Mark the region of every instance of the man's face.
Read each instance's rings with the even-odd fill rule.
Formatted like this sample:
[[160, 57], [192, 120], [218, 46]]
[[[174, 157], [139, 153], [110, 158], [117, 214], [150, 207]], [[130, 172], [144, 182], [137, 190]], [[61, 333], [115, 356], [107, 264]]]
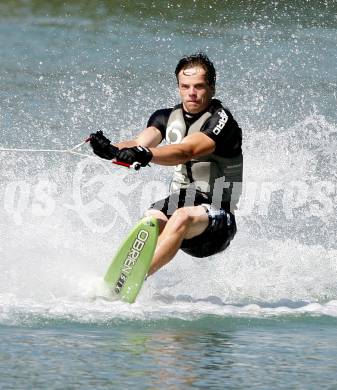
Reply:
[[199, 66], [189, 68], [181, 70], [178, 75], [178, 87], [183, 107], [185, 111], [193, 114], [201, 112], [206, 109], [209, 105], [211, 101], [214, 94], [214, 88], [208, 84], [205, 76], [206, 74], [205, 70]]

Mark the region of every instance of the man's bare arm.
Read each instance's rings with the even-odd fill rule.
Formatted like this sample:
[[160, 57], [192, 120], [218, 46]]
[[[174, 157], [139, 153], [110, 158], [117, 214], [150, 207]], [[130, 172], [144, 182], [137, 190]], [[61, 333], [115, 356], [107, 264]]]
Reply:
[[205, 134], [198, 132], [199, 133], [192, 134], [188, 136], [183, 139], [182, 143], [178, 144], [173, 144], [160, 147], [156, 148], [151, 148], [151, 151], [153, 154], [152, 162], [157, 164], [170, 166], [184, 163], [191, 160], [191, 159], [203, 156], [208, 155], [214, 152], [215, 148], [215, 142], [209, 137]]
[[160, 131], [155, 127], [151, 126], [143, 130], [134, 140], [120, 142], [114, 146], [117, 146], [119, 149], [132, 147], [136, 146], [151, 147], [153, 148], [159, 145], [162, 140], [162, 136]]

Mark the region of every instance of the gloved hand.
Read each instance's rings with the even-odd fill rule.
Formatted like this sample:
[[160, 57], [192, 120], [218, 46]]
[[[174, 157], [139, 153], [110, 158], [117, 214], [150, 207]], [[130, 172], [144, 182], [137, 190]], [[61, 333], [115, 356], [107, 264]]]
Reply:
[[149, 149], [145, 147], [139, 146], [135, 146], [137, 147], [125, 148], [122, 149], [117, 152], [116, 157], [117, 161], [119, 161], [130, 164], [130, 165], [136, 162], [140, 163], [141, 166], [144, 167], [150, 162], [153, 156], [152, 152]]
[[102, 131], [97, 131], [96, 133], [90, 134], [90, 139], [89, 137], [90, 144], [93, 149], [93, 151], [96, 155], [100, 157], [108, 160], [112, 160], [116, 155], [119, 150], [118, 148], [111, 144], [110, 140], [108, 139], [104, 136]]

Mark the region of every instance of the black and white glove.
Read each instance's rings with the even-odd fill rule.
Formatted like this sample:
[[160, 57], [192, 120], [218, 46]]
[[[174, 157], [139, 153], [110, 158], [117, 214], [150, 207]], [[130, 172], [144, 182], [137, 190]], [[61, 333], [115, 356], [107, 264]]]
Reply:
[[111, 160], [116, 157], [116, 155], [119, 150], [118, 148], [111, 144], [110, 140], [104, 136], [102, 131], [97, 131], [96, 133], [90, 134], [90, 139], [89, 137], [90, 144], [93, 149], [93, 152], [98, 156], [105, 159], [110, 160]]
[[144, 167], [150, 162], [153, 156], [152, 152], [147, 148], [146, 147], [138, 146], [134, 146], [136, 147], [126, 148], [121, 149], [117, 152], [116, 157], [117, 161], [123, 162], [131, 165], [136, 162], [140, 163], [141, 166]]

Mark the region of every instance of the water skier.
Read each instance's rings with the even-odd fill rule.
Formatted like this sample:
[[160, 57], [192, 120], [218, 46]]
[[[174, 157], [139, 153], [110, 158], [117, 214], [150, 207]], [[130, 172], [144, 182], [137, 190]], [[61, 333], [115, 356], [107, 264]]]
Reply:
[[[143, 168], [150, 163], [175, 167], [168, 197], [153, 203], [145, 215], [153, 215], [160, 223], [160, 233], [156, 249], [148, 274], [152, 274], [170, 261], [180, 249], [194, 257], [207, 257], [224, 250], [230, 243], [236, 232], [236, 225], [234, 211], [241, 192], [243, 159], [241, 146], [242, 140], [242, 131], [228, 109], [223, 107], [222, 103], [214, 98], [215, 92], [216, 72], [213, 64], [205, 54], [199, 53], [181, 58], [175, 70], [181, 103], [172, 108], [160, 109], [152, 114], [145, 129], [134, 139], [113, 145], [100, 131], [90, 135], [90, 143], [95, 154], [102, 158], [129, 164], [139, 162]], [[169, 145], [159, 146], [164, 139]]]

